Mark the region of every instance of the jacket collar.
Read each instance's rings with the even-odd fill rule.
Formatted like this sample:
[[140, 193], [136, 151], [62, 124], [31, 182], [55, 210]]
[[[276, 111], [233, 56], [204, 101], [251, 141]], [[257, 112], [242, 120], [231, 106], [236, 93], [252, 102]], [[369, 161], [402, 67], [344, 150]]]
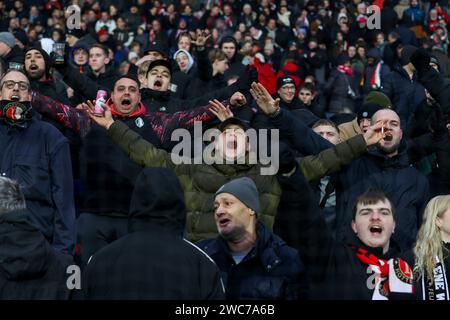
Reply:
[[406, 141], [402, 140], [398, 150], [398, 154], [392, 157], [387, 156], [386, 154], [381, 151], [375, 146], [370, 146], [368, 149], [368, 155], [377, 161], [383, 168], [394, 167], [400, 167], [400, 168], [409, 166], [409, 161], [407, 153]]
[[152, 99], [159, 100], [168, 101], [170, 98], [170, 90], [164, 91], [157, 91], [152, 89], [146, 88], [144, 88], [140, 89], [142, 100], [148, 99]]
[[[271, 231], [259, 220], [256, 222], [256, 228], [258, 237], [256, 245], [251, 250], [241, 263], [251, 259], [258, 258], [267, 271], [271, 270], [282, 262], [282, 258], [275, 248], [282, 244], [281, 239], [274, 237]], [[209, 256], [213, 256], [217, 254], [226, 254], [232, 261], [232, 254], [225, 240], [220, 235], [205, 249]]]
[[111, 112], [113, 116], [117, 117], [126, 118], [132, 118], [137, 117], [141, 115], [145, 114], [146, 110], [145, 106], [140, 102], [137, 109], [132, 113], [127, 115], [124, 115], [116, 111], [115, 107], [111, 99], [112, 98], [109, 98], [106, 103], [110, 109]]

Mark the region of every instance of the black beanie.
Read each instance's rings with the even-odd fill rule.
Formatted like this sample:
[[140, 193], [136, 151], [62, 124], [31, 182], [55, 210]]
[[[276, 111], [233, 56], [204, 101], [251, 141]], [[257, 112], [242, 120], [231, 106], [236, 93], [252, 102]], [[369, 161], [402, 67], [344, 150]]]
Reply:
[[414, 46], [410, 45], [407, 45], [403, 46], [400, 56], [400, 62], [401, 66], [404, 66], [410, 63], [410, 59], [412, 55], [418, 48]]
[[43, 57], [43, 58], [45, 62], [45, 73], [48, 78], [50, 74], [50, 72], [51, 62], [50, 57], [46, 51], [41, 48], [37, 47], [31, 47], [25, 51], [25, 56], [29, 51], [34, 50], [39, 51]]
[[296, 85], [294, 79], [292, 77], [285, 75], [278, 78], [276, 84], [276, 89], [278, 90], [283, 86], [287, 84], [293, 84], [296, 88]]
[[371, 119], [374, 113], [384, 108], [384, 107], [379, 104], [375, 103], [365, 103], [367, 104], [363, 104], [359, 109], [357, 113], [357, 118], [358, 122], [362, 119], [369, 118], [367, 119]]

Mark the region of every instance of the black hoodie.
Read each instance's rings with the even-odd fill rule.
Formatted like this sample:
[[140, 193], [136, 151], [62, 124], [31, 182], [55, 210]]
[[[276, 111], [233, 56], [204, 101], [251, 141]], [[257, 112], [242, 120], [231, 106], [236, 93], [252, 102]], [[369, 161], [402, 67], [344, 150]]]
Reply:
[[224, 299], [223, 287], [217, 267], [208, 256], [191, 243], [183, 239], [186, 217], [183, 192], [176, 176], [169, 170], [164, 169], [146, 168], [137, 178], [131, 204], [129, 219], [129, 234], [103, 248], [91, 258], [84, 275], [85, 298], [90, 299]]
[[32, 225], [28, 220], [26, 211], [13, 212], [0, 215], [0, 242], [1, 246], [0, 255], [0, 300], [5, 299], [68, 299], [70, 292], [66, 285], [66, 266], [70, 263], [70, 259], [66, 260], [63, 256], [58, 256], [51, 247], [37, 228]]

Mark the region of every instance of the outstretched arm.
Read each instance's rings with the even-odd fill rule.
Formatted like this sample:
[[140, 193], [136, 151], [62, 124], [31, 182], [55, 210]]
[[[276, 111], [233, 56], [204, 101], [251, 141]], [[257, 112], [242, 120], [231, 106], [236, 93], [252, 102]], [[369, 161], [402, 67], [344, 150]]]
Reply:
[[295, 149], [305, 155], [317, 154], [321, 151], [334, 146], [330, 142], [318, 135], [311, 129], [287, 111], [280, 108], [279, 103], [279, 98], [275, 100], [271, 97], [270, 93], [259, 83], [253, 83], [250, 91], [256, 102], [263, 112], [271, 118], [273, 124], [280, 130], [280, 134], [290, 140]]
[[[202, 121], [208, 122], [216, 119], [215, 108], [215, 99], [207, 105], [190, 110], [177, 112], [173, 114], [163, 113], [156, 113], [151, 115], [147, 115], [155, 132], [160, 138], [163, 144], [170, 140], [173, 131], [178, 128], [183, 128], [188, 129], [192, 128], [195, 122]], [[246, 100], [244, 95], [238, 92], [237, 92], [228, 100], [223, 101], [220, 103], [231, 108], [240, 107], [246, 104]]]
[[41, 114], [62, 124], [66, 128], [72, 130], [81, 136], [85, 136], [89, 130], [91, 125], [91, 121], [86, 111], [77, 109], [54, 100], [35, 91], [32, 91], [32, 107]]
[[350, 164], [353, 160], [358, 158], [366, 152], [368, 146], [378, 143], [382, 138], [384, 134], [381, 132], [382, 122], [378, 122], [378, 123], [370, 127], [364, 135], [357, 135], [337, 145], [322, 151], [316, 155], [311, 155], [303, 158], [300, 163], [300, 167], [307, 181], [312, 181], [317, 180], [323, 177], [339, 171], [346, 165]]
[[88, 101], [88, 103], [84, 105], [91, 119], [101, 126], [108, 130], [108, 134], [111, 138], [133, 161], [142, 166], [149, 167], [174, 167], [167, 152], [156, 148], [150, 143], [123, 123], [119, 121], [114, 121], [111, 112], [106, 104], [101, 104], [105, 112], [103, 115], [95, 114], [92, 102]]

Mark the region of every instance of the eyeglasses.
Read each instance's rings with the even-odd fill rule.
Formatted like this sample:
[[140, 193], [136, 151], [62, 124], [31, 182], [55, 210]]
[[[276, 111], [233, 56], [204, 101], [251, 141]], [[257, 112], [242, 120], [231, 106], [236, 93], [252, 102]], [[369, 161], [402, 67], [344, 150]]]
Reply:
[[21, 91], [28, 91], [30, 87], [30, 85], [29, 84], [23, 81], [18, 81], [18, 82], [11, 80], [5, 80], [1, 85], [1, 87], [6, 86], [7, 89], [14, 89], [17, 83], [19, 87], [20, 92]]

